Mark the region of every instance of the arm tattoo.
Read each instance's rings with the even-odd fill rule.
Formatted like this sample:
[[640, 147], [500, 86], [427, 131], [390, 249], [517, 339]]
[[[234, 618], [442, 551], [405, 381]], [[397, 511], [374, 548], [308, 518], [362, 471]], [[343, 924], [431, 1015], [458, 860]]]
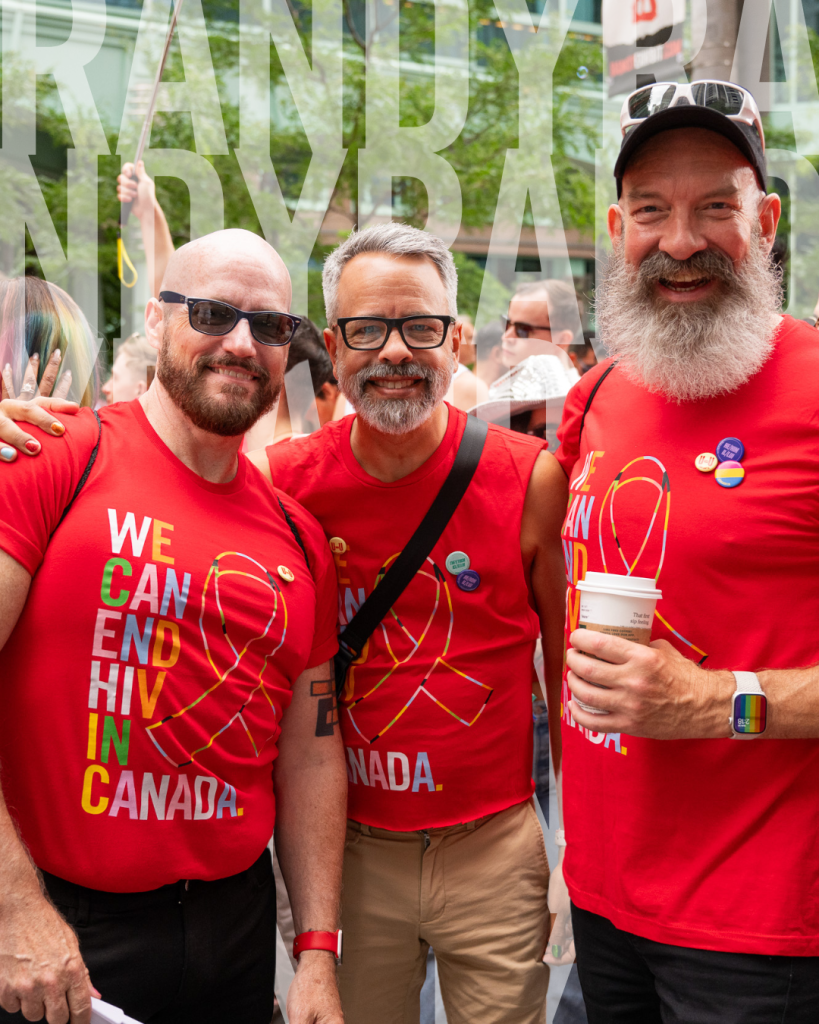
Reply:
[[334, 728], [338, 721], [338, 714], [336, 700], [334, 679], [311, 680], [311, 696], [318, 698], [317, 718], [315, 736], [333, 736]]

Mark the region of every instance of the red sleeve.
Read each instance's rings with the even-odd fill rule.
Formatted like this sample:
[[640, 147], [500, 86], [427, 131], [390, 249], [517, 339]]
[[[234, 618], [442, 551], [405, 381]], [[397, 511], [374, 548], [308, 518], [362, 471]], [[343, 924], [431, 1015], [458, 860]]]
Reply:
[[557, 433], [559, 445], [555, 455], [567, 477], [571, 478], [573, 468], [579, 456], [581, 434], [580, 433], [583, 415], [592, 390], [612, 360], [607, 359], [585, 374], [570, 390], [565, 400], [561, 423]]
[[282, 493], [286, 508], [296, 524], [308, 554], [311, 572], [316, 588], [316, 606], [314, 636], [312, 648], [304, 670], [315, 667], [333, 658], [338, 649], [338, 586], [335, 566], [325, 534], [317, 520], [291, 497]]
[[40, 454], [35, 457], [20, 455], [13, 463], [3, 466], [0, 474], [0, 548], [18, 562], [33, 576], [42, 562], [51, 536], [72, 496], [96, 442], [98, 428], [90, 410], [83, 410], [69, 419], [65, 435], [60, 439], [38, 430], [42, 446]]

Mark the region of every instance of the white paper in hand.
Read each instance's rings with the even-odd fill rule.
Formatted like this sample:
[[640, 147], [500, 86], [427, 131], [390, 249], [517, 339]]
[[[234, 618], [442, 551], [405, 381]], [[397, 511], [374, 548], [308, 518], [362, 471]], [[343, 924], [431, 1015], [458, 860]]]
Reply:
[[92, 997], [92, 1007], [91, 1024], [139, 1024], [141, 1023], [128, 1016], [119, 1008], [98, 999]]

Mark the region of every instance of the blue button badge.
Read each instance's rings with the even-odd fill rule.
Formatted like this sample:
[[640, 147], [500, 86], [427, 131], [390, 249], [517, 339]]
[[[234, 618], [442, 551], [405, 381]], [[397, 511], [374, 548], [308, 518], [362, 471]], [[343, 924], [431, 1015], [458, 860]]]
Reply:
[[470, 569], [460, 572], [456, 578], [457, 585], [462, 591], [471, 592], [477, 589], [481, 581], [480, 575], [474, 570]]
[[740, 440], [734, 437], [726, 437], [720, 441], [716, 448], [716, 454], [720, 462], [732, 461], [741, 462], [745, 453], [744, 446]]

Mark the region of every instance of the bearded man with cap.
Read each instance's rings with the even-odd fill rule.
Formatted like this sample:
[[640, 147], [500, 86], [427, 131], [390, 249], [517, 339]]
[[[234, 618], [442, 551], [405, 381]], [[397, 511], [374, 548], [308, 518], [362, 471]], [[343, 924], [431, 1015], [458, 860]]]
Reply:
[[[819, 645], [813, 625], [819, 616], [819, 490], [819, 431], [814, 384], [819, 368], [815, 331], [780, 313], [781, 287], [769, 257], [780, 213], [780, 198], [767, 194], [763, 130], [752, 95], [729, 83], [697, 82], [687, 85], [663, 83], [638, 90], [626, 99], [622, 115], [623, 144], [615, 170], [619, 198], [607, 217], [614, 248], [596, 319], [610, 358], [584, 376], [567, 398], [557, 454], [569, 479], [569, 506], [562, 533], [569, 577], [567, 674], [564, 687], [566, 879], [571, 897], [579, 973], [590, 1022], [813, 1022], [819, 1019], [819, 817], [816, 813], [819, 720]], [[591, 573], [641, 577], [661, 591], [648, 647], [579, 626], [581, 596], [576, 585]]]

